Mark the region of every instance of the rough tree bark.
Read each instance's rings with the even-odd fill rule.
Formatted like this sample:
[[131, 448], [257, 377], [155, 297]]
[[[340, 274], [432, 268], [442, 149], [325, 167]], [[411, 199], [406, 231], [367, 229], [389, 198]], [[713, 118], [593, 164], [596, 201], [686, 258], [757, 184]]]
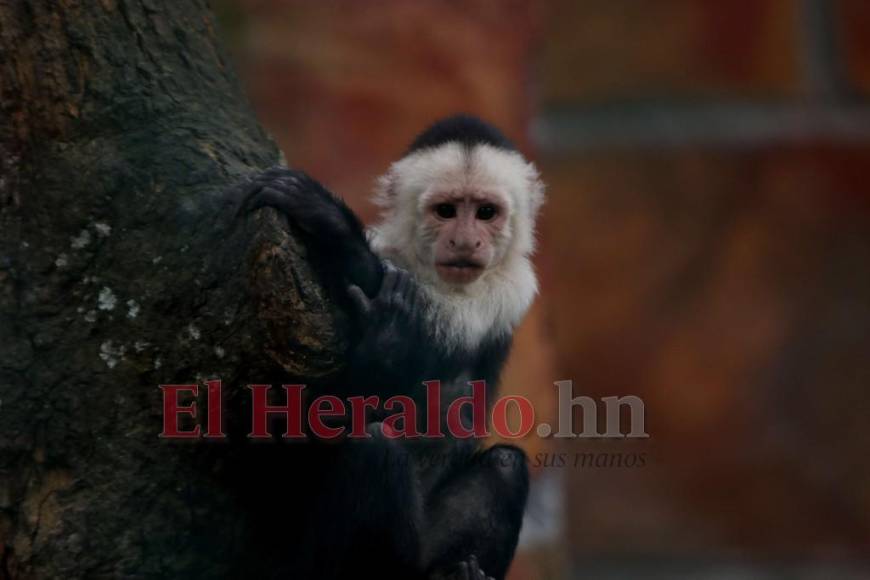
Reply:
[[[235, 219], [240, 183], [245, 175], [279, 162], [279, 153], [254, 120], [221, 47], [205, 0], [0, 0], [0, 578], [216, 577], [238, 573], [253, 562], [255, 517], [228, 476], [245, 444], [159, 440], [162, 417], [160, 383], [192, 383], [219, 376], [228, 390], [279, 376], [327, 376], [335, 367], [344, 346], [341, 321], [310, 276], [302, 251], [275, 214], [265, 211], [249, 218]], [[265, 473], [280, 456], [264, 452], [255, 458]], [[266, 568], [270, 559], [260, 553], [255, 560]]]

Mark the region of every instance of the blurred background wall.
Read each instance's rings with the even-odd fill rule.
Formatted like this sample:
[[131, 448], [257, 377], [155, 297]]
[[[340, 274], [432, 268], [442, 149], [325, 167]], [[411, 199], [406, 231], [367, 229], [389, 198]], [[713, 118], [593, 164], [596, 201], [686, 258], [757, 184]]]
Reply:
[[532, 436], [523, 443], [534, 458], [543, 453], [645, 454], [643, 467], [538, 467], [532, 506], [512, 578], [870, 578], [870, 433], [870, 43], [870, 3], [865, 0], [645, 0], [355, 1], [220, 0], [215, 3], [254, 107], [293, 165], [304, 168], [343, 196], [369, 221], [377, 216], [367, 199], [373, 181], [426, 124], [445, 114], [465, 110], [500, 125], [541, 167], [550, 194], [540, 226], [542, 296], [520, 332], [503, 389], [532, 397], [542, 421], [555, 416], [553, 380], [573, 379], [577, 395], [640, 395], [646, 403], [648, 441], [545, 441]]

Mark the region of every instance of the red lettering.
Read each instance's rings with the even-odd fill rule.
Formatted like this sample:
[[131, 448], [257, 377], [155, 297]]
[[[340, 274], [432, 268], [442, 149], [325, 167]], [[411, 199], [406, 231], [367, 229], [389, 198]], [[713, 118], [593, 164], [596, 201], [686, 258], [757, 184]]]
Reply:
[[165, 438], [198, 438], [200, 434], [200, 426], [196, 425], [192, 431], [181, 431], [179, 424], [179, 415], [188, 415], [195, 418], [197, 414], [196, 408], [197, 404], [195, 400], [185, 406], [179, 405], [178, 397], [180, 391], [190, 391], [195, 398], [198, 393], [198, 385], [160, 385], [159, 387], [163, 392], [163, 430], [159, 436]]
[[247, 385], [252, 392], [252, 430], [247, 437], [254, 438], [271, 438], [267, 425], [269, 414], [284, 414], [286, 421], [286, 429], [283, 438], [304, 438], [305, 436], [302, 430], [302, 391], [305, 385], [283, 385], [287, 398], [287, 402], [284, 406], [278, 405], [274, 406], [268, 405], [268, 394], [272, 385]]

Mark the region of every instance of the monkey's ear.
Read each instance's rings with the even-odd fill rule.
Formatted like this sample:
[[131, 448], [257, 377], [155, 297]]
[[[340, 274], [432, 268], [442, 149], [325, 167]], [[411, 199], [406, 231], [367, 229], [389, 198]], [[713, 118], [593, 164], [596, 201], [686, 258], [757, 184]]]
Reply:
[[527, 187], [529, 204], [530, 216], [533, 221], [536, 217], [545, 200], [545, 186], [541, 179], [537, 169], [533, 163], [528, 163], [528, 179]]
[[375, 186], [375, 194], [373, 200], [376, 205], [385, 210], [389, 210], [394, 208], [396, 204], [397, 192], [397, 176], [394, 168], [391, 167], [389, 171], [377, 179]]

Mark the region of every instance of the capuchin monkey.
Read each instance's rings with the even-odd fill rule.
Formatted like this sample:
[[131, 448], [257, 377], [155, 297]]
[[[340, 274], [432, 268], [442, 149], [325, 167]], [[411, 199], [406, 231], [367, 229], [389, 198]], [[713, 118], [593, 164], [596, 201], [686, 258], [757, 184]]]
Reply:
[[[343, 202], [301, 171], [276, 167], [253, 179], [243, 207], [246, 212], [269, 206], [281, 212], [302, 238], [317, 272], [332, 297], [352, 313], [354, 332], [345, 370], [328, 388], [317, 393], [348, 397], [377, 395], [382, 400], [402, 394], [416, 403], [418, 432], [425, 432], [430, 420], [424, 381], [440, 380], [440, 422], [445, 438], [399, 438], [384, 422], [385, 409], [371, 409], [366, 420], [366, 438], [322, 446], [317, 455], [329, 457], [317, 472], [317, 491], [305, 499], [305, 541], [291, 547], [289, 577], [321, 580], [351, 577], [478, 580], [504, 578], [516, 548], [528, 491], [528, 473], [524, 451], [506, 444], [483, 450], [479, 437], [458, 438], [449, 433], [447, 412], [450, 402], [473, 393], [470, 381], [486, 381], [487, 402], [491, 402], [517, 326], [537, 294], [537, 281], [529, 258], [534, 249], [534, 223], [545, 193], [537, 171], [497, 129], [474, 117], [458, 116], [439, 121], [423, 132], [379, 180], [375, 200], [382, 210], [382, 220], [366, 233], [360, 221]], [[471, 405], [463, 405], [459, 423], [470, 431], [473, 419]]]

